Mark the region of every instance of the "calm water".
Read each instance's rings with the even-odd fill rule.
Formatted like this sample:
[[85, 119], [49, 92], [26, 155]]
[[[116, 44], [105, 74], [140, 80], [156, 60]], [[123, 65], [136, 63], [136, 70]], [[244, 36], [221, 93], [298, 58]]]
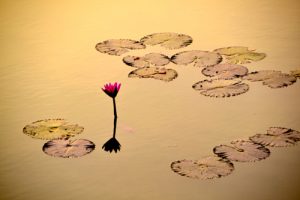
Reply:
[[[258, 51], [267, 53], [267, 58], [259, 62], [246, 65], [250, 71], [268, 69], [280, 70], [286, 72], [300, 67], [299, 47], [300, 43], [300, 3], [295, 0], [277, 1], [271, 0], [263, 1], [253, 0], [211, 1], [207, 0], [147, 1], [128, 0], [124, 1], [0, 1], [0, 41], [2, 46], [0, 64], [1, 107], [0, 200], [38, 200], [42, 199], [69, 200], [85, 199], [128, 200], [151, 200], [158, 199], [169, 200], [254, 199], [264, 200], [271, 199], [298, 199], [300, 194], [300, 146], [279, 149], [271, 148], [271, 157], [258, 163], [235, 164], [235, 171], [228, 177], [206, 181], [192, 180], [178, 175], [171, 171], [170, 162], [181, 159], [196, 159], [211, 154], [214, 146], [263, 132], [270, 126], [280, 126], [300, 130], [300, 81], [289, 87], [282, 89], [271, 89], [258, 83], [250, 83], [250, 91], [237, 97], [221, 99], [204, 97], [191, 88], [192, 84], [204, 78], [199, 69], [168, 64], [180, 74], [174, 81], [167, 83], [155, 80], [128, 79], [127, 75], [133, 69], [123, 64], [120, 57], [101, 54], [94, 49], [95, 44], [106, 39], [122, 38], [139, 39], [148, 34], [159, 32], [174, 32], [187, 34], [193, 37], [194, 42], [183, 50], [207, 50], [234, 45], [247, 46]], [[96, 143], [96, 150], [85, 157], [74, 159], [61, 159], [48, 156], [41, 151], [45, 141], [32, 139], [22, 133], [22, 128], [27, 124], [37, 120], [47, 118], [63, 118], [86, 127], [84, 133], [77, 137], [88, 139]], [[102, 151], [101, 146], [112, 134], [113, 123], [112, 102], [100, 89], [103, 84], [117, 80], [123, 84], [117, 100], [119, 118], [117, 136], [123, 147], [119, 154], [110, 154]], [[148, 52], [161, 52], [170, 56], [182, 50], [165, 50], [159, 47], [152, 47], [145, 50], [131, 52], [132, 55], [142, 55]]]

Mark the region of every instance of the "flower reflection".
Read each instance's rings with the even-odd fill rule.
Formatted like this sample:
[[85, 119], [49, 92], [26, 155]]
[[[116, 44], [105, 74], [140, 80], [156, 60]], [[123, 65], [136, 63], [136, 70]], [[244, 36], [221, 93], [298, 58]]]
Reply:
[[121, 83], [119, 83], [115, 82], [114, 84], [110, 83], [104, 85], [104, 88], [101, 89], [109, 96], [113, 98], [115, 98], [117, 96], [119, 89], [120, 91]]
[[116, 154], [118, 150], [119, 152], [121, 148], [121, 145], [120, 144], [115, 137], [113, 137], [107, 141], [102, 147], [102, 149], [103, 149], [108, 152], [108, 150], [111, 154], [112, 151], [115, 151]]

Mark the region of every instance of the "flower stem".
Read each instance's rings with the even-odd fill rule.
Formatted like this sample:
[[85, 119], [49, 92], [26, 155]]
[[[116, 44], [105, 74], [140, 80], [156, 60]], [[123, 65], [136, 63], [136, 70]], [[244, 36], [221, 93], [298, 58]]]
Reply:
[[113, 98], [113, 102], [114, 110], [114, 114], [115, 118], [117, 118], [117, 114], [116, 105], [115, 98]]

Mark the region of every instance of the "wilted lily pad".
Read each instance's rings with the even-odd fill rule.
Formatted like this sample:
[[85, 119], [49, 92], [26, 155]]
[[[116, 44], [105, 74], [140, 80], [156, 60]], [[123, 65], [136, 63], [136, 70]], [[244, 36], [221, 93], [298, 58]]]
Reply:
[[61, 139], [57, 139], [55, 140], [51, 140], [44, 144], [43, 149], [44, 153], [45, 153], [51, 156], [58, 157], [67, 158], [76, 157], [80, 157], [85, 155], [91, 152], [95, 149], [95, 144], [92, 142], [88, 140], [83, 139], [69, 140]]
[[199, 93], [206, 96], [215, 97], [227, 97], [239, 95], [248, 91], [250, 87], [246, 84], [238, 80], [228, 80], [220, 79], [216, 79], [214, 80], [206, 80], [200, 81], [196, 83], [191, 87], [194, 87], [192, 88], [201, 92]]
[[296, 70], [291, 71], [291, 75], [296, 76], [294, 77], [300, 78], [300, 69]]
[[291, 129], [279, 127], [271, 127], [267, 130], [267, 134], [257, 134], [251, 137], [250, 138], [251, 141], [267, 146], [276, 147], [286, 147], [295, 145], [300, 139], [300, 132]]
[[127, 39], [110, 39], [112, 40], [108, 40], [98, 43], [95, 48], [100, 52], [102, 53], [106, 53], [110, 55], [116, 55], [118, 56], [123, 54], [129, 51], [130, 50], [139, 49], [143, 49], [146, 47], [138, 41]]
[[215, 65], [221, 62], [222, 61], [222, 57], [220, 54], [212, 52], [197, 50], [191, 50], [193, 51], [188, 51], [180, 52], [176, 54], [171, 57], [171, 61], [176, 64], [181, 65], [186, 65], [194, 62], [194, 66], [197, 67], [207, 67]]
[[214, 153], [223, 158], [224, 158], [228, 159], [232, 161], [245, 162], [252, 162], [261, 160], [267, 158], [270, 154], [270, 153], [269, 149], [268, 149], [263, 146], [259, 144], [256, 144], [250, 141], [240, 140], [236, 140], [238, 141], [232, 141], [230, 145], [223, 145], [217, 146], [213, 149]]
[[190, 178], [204, 180], [209, 179], [218, 178], [229, 175], [234, 169], [234, 165], [228, 160], [215, 156], [209, 156], [198, 160], [183, 160], [175, 161], [171, 163], [171, 169], [175, 172], [182, 176], [185, 176]]
[[227, 47], [216, 49], [213, 51], [225, 56], [228, 63], [237, 64], [242, 64], [249, 63], [253, 61], [259, 61], [265, 58], [267, 54], [263, 53], [258, 53], [248, 49], [248, 47], [235, 46], [231, 47]]
[[133, 78], [135, 77], [140, 78], [151, 78], [160, 80], [165, 81], [170, 81], [176, 78], [178, 75], [176, 71], [172, 69], [161, 68], [155, 67], [143, 67], [145, 68], [140, 68], [133, 71], [129, 73], [128, 77]]
[[248, 69], [246, 67], [239, 65], [234, 64], [230, 64], [226, 63], [227, 64], [219, 64], [212, 66], [207, 67], [202, 70], [202, 73], [207, 76], [214, 77], [215, 77], [219, 79], [230, 79], [242, 77], [248, 73]]
[[162, 66], [167, 65], [170, 61], [170, 59], [166, 56], [162, 54], [156, 53], [149, 53], [142, 57], [136, 56], [131, 56], [129, 55], [123, 58], [123, 62], [128, 65], [130, 66], [139, 68], [148, 67], [151, 65], [158, 66]]
[[44, 120], [40, 120], [27, 125], [23, 128], [23, 132], [28, 135], [34, 138], [41, 139], [51, 140], [52, 139], [66, 138], [74, 136], [83, 132], [84, 128], [76, 124], [71, 124], [66, 121], [67, 120], [61, 119], [46, 119]]
[[193, 41], [191, 37], [187, 35], [175, 33], [153, 33], [155, 34], [151, 34], [144, 37], [140, 40], [141, 42], [142, 43], [146, 45], [156, 45], [160, 44], [161, 46], [166, 48], [169, 49], [176, 49], [181, 48], [187, 46], [193, 42], [191, 41]]
[[279, 88], [286, 87], [295, 83], [297, 79], [296, 78], [295, 76], [283, 73], [279, 71], [267, 70], [261, 70], [263, 71], [258, 71], [250, 73], [242, 78], [245, 80], [248, 80], [253, 82], [258, 81], [263, 81], [263, 85], [266, 85], [271, 88]]

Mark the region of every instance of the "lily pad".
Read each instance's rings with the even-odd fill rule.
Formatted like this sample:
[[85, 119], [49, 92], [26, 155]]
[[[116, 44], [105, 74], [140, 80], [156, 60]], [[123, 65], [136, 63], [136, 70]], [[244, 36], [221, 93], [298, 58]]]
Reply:
[[248, 69], [246, 67], [239, 65], [234, 64], [230, 64], [226, 63], [228, 64], [219, 64], [212, 66], [207, 67], [202, 70], [202, 73], [207, 76], [214, 77], [215, 77], [219, 79], [232, 79], [241, 77], [247, 74], [248, 73]]
[[271, 127], [267, 130], [267, 134], [257, 134], [253, 136], [250, 137], [250, 140], [256, 143], [258, 143], [266, 146], [277, 147], [284, 147], [293, 146], [297, 144], [297, 143], [300, 139], [300, 132], [291, 129], [279, 127]]
[[95, 144], [92, 142], [88, 140], [82, 139], [69, 140], [61, 139], [57, 139], [55, 140], [51, 140], [44, 144], [43, 149], [44, 153], [48, 154], [48, 155], [56, 157], [69, 158], [80, 157], [85, 155], [91, 152], [95, 149]]
[[110, 55], [114, 55], [118, 56], [123, 54], [129, 51], [130, 50], [139, 49], [143, 49], [146, 47], [138, 41], [127, 39], [110, 39], [112, 40], [107, 40], [96, 44], [96, 50], [97, 50], [102, 53], [105, 53]]
[[206, 80], [200, 81], [196, 83], [192, 86], [193, 88], [194, 89], [200, 91], [200, 94], [211, 97], [218, 97], [216, 98], [223, 97], [229, 97], [239, 95], [248, 91], [250, 87], [246, 84], [238, 80], [237, 80], [236, 80], [214, 79], [216, 80]]
[[267, 158], [270, 154], [270, 150], [259, 144], [256, 144], [250, 141], [240, 140], [235, 140], [237, 141], [232, 141], [230, 145], [224, 145], [216, 146], [213, 150], [215, 154], [223, 158], [225, 158], [232, 161], [245, 162], [252, 162], [261, 160]]
[[178, 175], [184, 176], [190, 178], [204, 180], [223, 177], [228, 175], [231, 174], [234, 169], [234, 166], [229, 160], [225, 159], [215, 156], [209, 156], [203, 158], [199, 160], [181, 160], [175, 161], [171, 163], [171, 168], [174, 172], [180, 174]]
[[294, 77], [300, 78], [300, 69], [296, 70], [291, 71], [291, 75], [296, 76]]
[[206, 51], [196, 50], [191, 50], [193, 51], [188, 51], [180, 52], [176, 54], [171, 57], [171, 61], [176, 64], [181, 65], [186, 65], [194, 62], [194, 66], [197, 67], [207, 67], [215, 65], [221, 62], [222, 61], [222, 57], [220, 54]]
[[176, 71], [172, 69], [161, 68], [155, 67], [143, 67], [145, 68], [140, 68], [133, 71], [129, 73], [128, 77], [131, 78], [151, 78], [168, 82], [169, 81], [171, 81], [177, 77], [178, 75]]
[[40, 120], [27, 125], [23, 128], [23, 132], [28, 135], [34, 138], [41, 139], [49, 140], [53, 139], [66, 138], [72, 137], [83, 132], [84, 128], [76, 124], [71, 124], [66, 121], [67, 120], [61, 119], [46, 119], [44, 120]]
[[248, 47], [235, 46], [231, 47], [227, 47], [216, 49], [213, 51], [225, 56], [228, 63], [237, 64], [241, 64], [250, 63], [253, 61], [259, 61], [265, 58], [267, 54], [263, 53], [258, 53], [253, 51], [255, 50], [249, 50]]
[[142, 57], [136, 56], [131, 56], [129, 55], [123, 58], [123, 62], [128, 65], [134, 67], [139, 68], [148, 67], [151, 65], [158, 66], [162, 66], [167, 65], [170, 61], [170, 59], [166, 56], [162, 54], [156, 53], [149, 53]]
[[145, 36], [140, 41], [140, 42], [146, 45], [156, 45], [160, 44], [161, 46], [166, 48], [169, 49], [178, 49], [187, 46], [191, 44], [193, 40], [190, 36], [182, 34], [174, 33], [156, 33]]
[[242, 78], [245, 80], [248, 80], [253, 82], [258, 81], [263, 81], [263, 85], [266, 85], [271, 88], [279, 88], [286, 87], [295, 83], [297, 79], [295, 76], [283, 73], [279, 71], [267, 70], [263, 70], [261, 71], [257, 71], [250, 73]]

